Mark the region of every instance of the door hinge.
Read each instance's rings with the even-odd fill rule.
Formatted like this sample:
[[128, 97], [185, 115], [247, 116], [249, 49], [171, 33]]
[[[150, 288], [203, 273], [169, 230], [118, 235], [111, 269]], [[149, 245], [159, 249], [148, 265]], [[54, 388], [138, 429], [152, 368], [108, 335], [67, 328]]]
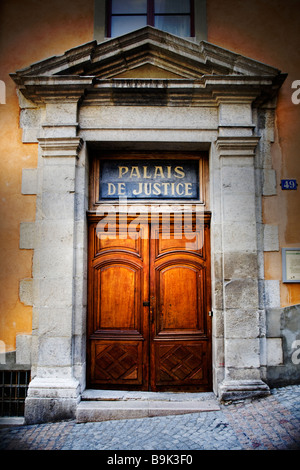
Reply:
[[150, 305], [150, 301], [144, 301], [143, 304], [144, 307], [149, 307]]
[[211, 318], [213, 316], [213, 312], [211, 309], [208, 313], [208, 314]]

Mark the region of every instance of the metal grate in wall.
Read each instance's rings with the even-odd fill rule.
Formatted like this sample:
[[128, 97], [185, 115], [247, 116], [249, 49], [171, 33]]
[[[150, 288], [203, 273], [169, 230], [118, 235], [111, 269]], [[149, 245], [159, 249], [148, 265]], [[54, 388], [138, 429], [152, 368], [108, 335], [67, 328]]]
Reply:
[[0, 417], [13, 417], [24, 416], [24, 410], [25, 400], [30, 379], [30, 371], [23, 370], [21, 371], [12, 371], [2, 370], [0, 373]]

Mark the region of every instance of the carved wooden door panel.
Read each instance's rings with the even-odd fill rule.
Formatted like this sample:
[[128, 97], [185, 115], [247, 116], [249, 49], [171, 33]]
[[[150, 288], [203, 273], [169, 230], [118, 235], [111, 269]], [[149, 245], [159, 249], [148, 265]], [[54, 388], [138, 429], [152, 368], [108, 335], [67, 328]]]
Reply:
[[210, 309], [210, 268], [209, 223], [202, 224], [195, 237], [195, 226], [181, 238], [180, 234], [185, 228], [172, 225], [169, 235], [163, 233], [160, 226], [148, 228], [148, 223], [138, 225], [136, 239], [127, 233], [127, 225], [117, 222], [116, 235], [110, 239], [105, 235], [97, 233], [97, 221], [90, 223], [89, 235], [88, 326], [88, 386], [99, 388], [142, 390], [184, 390], [205, 391], [211, 389], [211, 318], [208, 314]]
[[188, 229], [180, 225], [172, 227], [169, 239], [164, 236], [161, 229], [157, 229], [151, 243], [150, 273], [151, 285], [151, 304], [153, 318], [151, 328], [151, 389], [156, 390], [191, 390], [206, 391], [211, 389], [211, 318], [209, 314], [211, 308], [210, 303], [210, 264], [209, 227], [208, 220], [200, 224], [199, 230], [195, 231], [195, 226]]

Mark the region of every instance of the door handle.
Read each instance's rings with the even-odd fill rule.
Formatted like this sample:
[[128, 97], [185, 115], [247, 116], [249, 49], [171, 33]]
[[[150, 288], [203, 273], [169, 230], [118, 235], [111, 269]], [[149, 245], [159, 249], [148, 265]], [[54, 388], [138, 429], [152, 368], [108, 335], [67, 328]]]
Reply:
[[144, 301], [143, 304], [144, 307], [150, 307], [149, 311], [150, 313], [150, 323], [153, 324], [154, 320], [154, 309], [153, 305], [154, 297], [151, 297], [151, 302], [149, 301]]

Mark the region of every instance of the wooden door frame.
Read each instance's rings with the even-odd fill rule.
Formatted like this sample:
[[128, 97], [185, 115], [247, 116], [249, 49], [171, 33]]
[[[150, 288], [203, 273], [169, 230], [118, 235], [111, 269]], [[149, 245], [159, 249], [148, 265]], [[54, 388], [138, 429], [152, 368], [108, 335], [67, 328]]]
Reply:
[[[154, 277], [150, 275], [151, 267], [151, 261], [150, 256], [151, 252], [154, 248], [153, 240], [151, 240], [151, 213], [142, 220], [139, 216], [139, 221], [143, 220], [144, 223], [149, 225], [148, 250], [149, 263], [148, 282], [148, 299], [144, 299], [145, 302], [150, 302], [150, 306], [143, 306], [143, 318], [149, 317], [149, 322], [143, 325], [143, 335], [145, 335], [148, 343], [143, 353], [143, 365], [142, 363], [144, 381], [143, 386], [138, 388], [139, 390], [150, 391], [148, 390], [156, 391], [154, 372], [151, 375], [151, 370], [154, 370], [154, 365], [155, 358], [153, 352], [153, 343], [155, 322], [154, 318], [156, 314], [155, 307], [151, 298], [154, 287], [153, 288]], [[204, 230], [208, 230], [208, 234], [204, 248], [209, 264], [207, 271], [206, 286], [206, 305], [204, 314], [206, 319], [207, 325], [208, 358], [208, 385], [202, 388], [198, 386], [198, 391], [210, 391], [212, 388], [212, 324], [209, 312], [211, 309], [211, 276], [210, 253], [210, 224], [211, 216], [210, 212], [203, 212], [200, 216], [204, 225]], [[91, 385], [91, 357], [89, 343], [91, 328], [91, 323], [93, 320], [93, 313], [91, 310], [93, 304], [90, 279], [90, 263], [91, 251], [94, 242], [91, 238], [92, 230], [90, 230], [91, 225], [97, 223], [105, 217], [94, 212], [89, 212], [87, 216], [88, 220], [89, 245], [88, 252], [88, 261], [89, 265], [88, 274], [88, 304], [87, 308], [88, 312], [87, 327], [87, 339], [86, 343], [87, 355], [87, 369], [86, 373], [88, 386], [93, 388], [120, 389], [120, 387], [111, 385], [105, 386]], [[126, 214], [127, 223], [134, 221], [136, 217]], [[115, 215], [119, 221], [125, 217], [120, 213]], [[161, 223], [162, 219], [162, 213], [156, 219], [156, 223]], [[187, 391], [192, 388], [195, 391], [193, 387], [184, 387], [183, 389]], [[170, 224], [174, 223], [174, 217], [170, 217]], [[130, 390], [134, 390], [133, 386]]]

